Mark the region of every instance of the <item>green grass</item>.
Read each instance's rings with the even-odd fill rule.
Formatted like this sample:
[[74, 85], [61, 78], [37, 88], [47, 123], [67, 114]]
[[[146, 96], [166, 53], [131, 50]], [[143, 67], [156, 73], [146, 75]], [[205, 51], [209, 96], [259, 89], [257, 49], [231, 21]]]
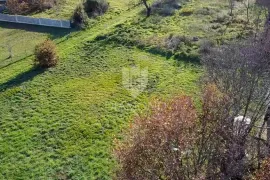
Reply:
[[[112, 155], [113, 142], [115, 138], [120, 138], [123, 131], [135, 115], [143, 111], [152, 98], [168, 98], [181, 94], [187, 94], [197, 98], [200, 90], [197, 82], [202, 73], [202, 68], [198, 63], [186, 62], [180, 58], [176, 62], [173, 57], [165, 55], [169, 51], [163, 48], [164, 53], [160, 53], [157, 47], [158, 43], [171, 33], [193, 37], [206, 38], [221, 37], [220, 31], [202, 28], [214, 25], [212, 21], [220, 11], [214, 9], [211, 15], [201, 18], [194, 12], [204, 7], [209, 7], [213, 9], [224, 8], [225, 4], [221, 3], [217, 4], [204, 0], [194, 2], [185, 6], [186, 10], [178, 10], [174, 16], [166, 17], [160, 17], [156, 23], [157, 14], [145, 20], [141, 13], [143, 7], [130, 8], [129, 1], [124, 0], [110, 1], [111, 9], [107, 14], [95, 20], [91, 20], [90, 27], [83, 31], [64, 31], [60, 29], [18, 26], [13, 24], [0, 23], [0, 44], [5, 44], [9, 42], [13, 44], [13, 59], [7, 59], [8, 51], [0, 49], [0, 168], [0, 179], [111, 179], [114, 175], [114, 171], [117, 165]], [[50, 36], [56, 42], [60, 57], [60, 61], [57, 66], [46, 71], [33, 67], [33, 58], [32, 53], [35, 45]], [[129, 91], [123, 85], [122, 78], [122, 69], [135, 67], [148, 70], [148, 82], [143, 92], [136, 98], [132, 97]], [[54, 18], [69, 18], [78, 1], [72, 0], [67, 0], [60, 3], [60, 10], [53, 9], [36, 15]], [[232, 25], [233, 30], [221, 38], [228, 40], [242, 32], [242, 25]], [[195, 11], [188, 16], [181, 16], [182, 11]], [[189, 52], [199, 47], [194, 43], [195, 47], [187, 48]], [[158, 41], [151, 40], [154, 36], [158, 37]]]
[[[173, 66], [173, 61], [165, 61], [162, 57], [142, 52], [137, 49], [131, 49], [121, 46], [114, 46], [90, 42], [75, 50], [81, 54], [71, 54], [59, 65], [55, 68], [44, 72], [34, 71], [26, 64], [26, 71], [1, 86], [4, 90], [0, 96], [0, 107], [4, 107], [1, 111], [1, 133], [0, 138], [1, 149], [0, 156], [1, 160], [0, 171], [3, 179], [32, 178], [30, 179], [53, 177], [60, 172], [73, 179], [85, 177], [93, 177], [103, 179], [109, 178], [115, 165], [110, 151], [114, 138], [119, 135], [123, 127], [130, 121], [133, 114], [143, 108], [150, 98], [154, 96], [169, 96], [181, 93], [194, 94], [197, 90], [196, 81], [200, 73], [197, 67], [186, 65], [182, 67]], [[122, 86], [122, 67], [129, 67], [134, 64], [149, 70], [148, 76], [150, 84], [138, 98], [133, 98], [127, 90]], [[18, 65], [13, 65], [6, 70], [11, 71]], [[20, 81], [20, 79], [29, 76], [33, 78]], [[20, 68], [24, 67], [21, 63]]]

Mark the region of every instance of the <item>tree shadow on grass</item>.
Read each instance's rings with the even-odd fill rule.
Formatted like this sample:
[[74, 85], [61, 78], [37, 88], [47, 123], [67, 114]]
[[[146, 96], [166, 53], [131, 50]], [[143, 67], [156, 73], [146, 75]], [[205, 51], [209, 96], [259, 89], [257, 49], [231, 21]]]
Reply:
[[23, 83], [31, 80], [38, 75], [43, 73], [47, 70], [46, 69], [38, 67], [34, 67], [29, 70], [18, 75], [12, 79], [6, 82], [7, 83], [0, 84], [0, 92], [2, 92], [8, 89], [21, 85]]

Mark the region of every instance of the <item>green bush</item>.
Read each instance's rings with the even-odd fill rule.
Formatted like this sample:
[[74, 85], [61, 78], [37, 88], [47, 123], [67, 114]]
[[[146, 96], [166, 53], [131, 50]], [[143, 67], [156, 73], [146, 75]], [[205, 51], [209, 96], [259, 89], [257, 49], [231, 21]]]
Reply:
[[109, 7], [109, 2], [108, 4], [107, 0], [86, 0], [84, 4], [85, 10], [89, 17], [95, 17], [103, 14], [107, 11]]
[[88, 24], [88, 17], [84, 9], [84, 7], [82, 3], [80, 3], [76, 8], [74, 11], [72, 18], [72, 20], [71, 20], [73, 25], [74, 25], [81, 28], [85, 28]]
[[40, 44], [37, 45], [35, 49], [35, 62], [38, 66], [48, 68], [46, 67], [51, 67], [56, 65], [58, 61], [58, 57], [56, 49], [56, 46], [53, 41], [49, 40], [46, 40]]
[[195, 10], [194, 9], [189, 7], [186, 7], [182, 9], [180, 13], [181, 13], [181, 15], [185, 16], [189, 16], [193, 14]]

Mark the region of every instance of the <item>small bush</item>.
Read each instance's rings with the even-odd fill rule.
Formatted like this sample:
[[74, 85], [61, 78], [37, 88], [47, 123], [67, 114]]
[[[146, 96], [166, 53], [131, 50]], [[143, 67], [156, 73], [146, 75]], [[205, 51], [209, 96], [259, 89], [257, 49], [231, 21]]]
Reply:
[[181, 15], [185, 16], [189, 16], [193, 14], [195, 10], [192, 8], [191, 8], [185, 7], [187, 8], [183, 8], [181, 11]]
[[174, 15], [176, 10], [174, 8], [167, 6], [159, 10], [159, 14], [163, 16], [170, 16]]
[[200, 43], [200, 47], [199, 52], [203, 54], [211, 53], [210, 52], [211, 50], [215, 45], [216, 44], [212, 41], [208, 40], [202, 40]]
[[72, 23], [76, 26], [81, 28], [85, 28], [88, 24], [88, 17], [84, 9], [84, 7], [82, 3], [80, 3], [76, 8], [74, 11], [72, 18]]
[[6, 5], [9, 12], [9, 13], [14, 14], [20, 14], [22, 15], [30, 13], [36, 11], [41, 11], [52, 8], [56, 3], [56, 1], [54, 0], [34, 0], [36, 1], [30, 0], [19, 0], [21, 1], [15, 0], [7, 0]]
[[167, 38], [165, 40], [165, 45], [166, 49], [168, 49], [174, 51], [180, 48], [184, 45], [191, 46], [192, 42], [191, 44], [191, 39], [185, 36], [173, 35], [172, 34]]
[[20, 2], [16, 0], [7, 0], [6, 5], [9, 12], [9, 13], [14, 14], [27, 14], [25, 13], [29, 11], [29, 5], [28, 3], [24, 1]]
[[269, 158], [265, 160], [262, 165], [261, 169], [257, 170], [257, 171], [254, 178], [252, 179], [257, 180], [268, 180], [270, 176], [270, 158]]
[[46, 67], [51, 67], [56, 65], [58, 61], [58, 58], [56, 50], [56, 46], [53, 41], [49, 40], [47, 40], [36, 46], [35, 51], [35, 62], [38, 66], [48, 68]]
[[217, 16], [212, 22], [212, 23], [216, 23], [225, 24], [229, 22], [230, 20], [230, 16], [229, 16], [225, 14], [221, 14], [217, 15]]
[[196, 10], [195, 14], [200, 15], [211, 15], [215, 14], [215, 10], [208, 7], [203, 7], [203, 8]]
[[169, 16], [173, 15], [176, 11], [177, 10], [181, 8], [182, 8], [182, 4], [186, 2], [186, 0], [156, 0], [153, 4], [152, 6], [153, 12], [158, 14], [162, 16]]
[[107, 11], [109, 7], [109, 3], [105, 0], [86, 0], [86, 2], [84, 4], [85, 10], [89, 17], [95, 17], [103, 14]]

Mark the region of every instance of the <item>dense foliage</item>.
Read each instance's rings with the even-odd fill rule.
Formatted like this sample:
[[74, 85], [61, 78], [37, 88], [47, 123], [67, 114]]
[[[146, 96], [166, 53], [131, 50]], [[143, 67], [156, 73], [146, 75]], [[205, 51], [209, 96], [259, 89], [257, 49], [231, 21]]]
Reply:
[[38, 66], [45, 67], [51, 67], [56, 65], [58, 61], [58, 57], [56, 49], [56, 46], [53, 41], [49, 40], [47, 40], [42, 43], [38, 45], [37, 46], [35, 50], [35, 61]]
[[43, 10], [52, 8], [56, 3], [55, 0], [19, 0], [21, 1], [15, 0], [7, 0], [7, 8], [9, 12], [9, 13], [14, 14], [26, 14], [30, 13], [34, 11], [41, 11]]
[[87, 13], [89, 17], [95, 17], [103, 14], [108, 10], [109, 6], [108, 2], [106, 1], [108, 0], [86, 0], [84, 4], [86, 13]]
[[72, 18], [72, 23], [76, 26], [80, 27], [81, 28], [85, 28], [87, 26], [88, 22], [88, 17], [85, 11], [84, 7], [82, 3], [80, 3], [80, 5], [79, 3], [74, 11]]

